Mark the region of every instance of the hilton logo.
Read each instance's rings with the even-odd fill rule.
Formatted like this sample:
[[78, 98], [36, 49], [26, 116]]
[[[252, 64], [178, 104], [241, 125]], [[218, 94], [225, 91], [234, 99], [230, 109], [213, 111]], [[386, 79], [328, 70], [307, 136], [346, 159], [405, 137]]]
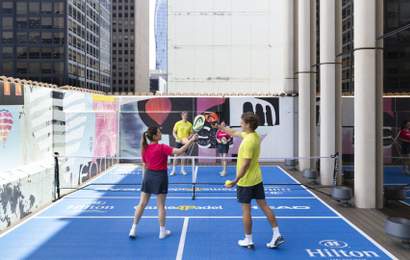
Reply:
[[334, 240], [323, 240], [318, 243], [323, 248], [315, 249], [306, 249], [306, 251], [311, 258], [330, 258], [347, 259], [351, 259], [356, 258], [354, 259], [367, 258], [377, 258], [381, 257], [374, 251], [354, 250], [348, 250], [349, 246], [346, 242], [342, 241]]

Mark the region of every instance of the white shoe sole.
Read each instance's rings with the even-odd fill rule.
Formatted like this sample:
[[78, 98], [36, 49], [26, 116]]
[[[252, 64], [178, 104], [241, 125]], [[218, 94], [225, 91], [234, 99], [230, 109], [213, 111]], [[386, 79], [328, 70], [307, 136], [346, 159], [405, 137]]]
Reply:
[[170, 230], [166, 230], [165, 233], [166, 234], [161, 234], [159, 235], [159, 239], [164, 239], [169, 236], [171, 235], [171, 231]]
[[281, 246], [285, 241], [286, 240], [281, 240], [281, 242], [280, 240], [276, 246], [274, 243], [268, 243], [266, 244], [267, 248], [271, 249], [275, 249]]
[[238, 241], [238, 245], [241, 247], [242, 247], [250, 249], [254, 249], [255, 246], [254, 243], [243, 243], [240, 241]]

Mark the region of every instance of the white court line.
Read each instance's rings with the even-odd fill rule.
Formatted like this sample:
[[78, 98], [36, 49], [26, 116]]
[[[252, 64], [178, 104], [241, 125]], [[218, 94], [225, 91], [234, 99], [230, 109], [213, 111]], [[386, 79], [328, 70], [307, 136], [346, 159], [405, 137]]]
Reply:
[[[135, 216], [40, 216], [35, 219], [133, 219]], [[183, 219], [187, 218], [194, 219], [242, 219], [242, 216], [167, 216], [166, 219]], [[281, 219], [342, 219], [338, 216], [276, 216], [276, 218]], [[159, 216], [142, 216], [143, 219], [157, 219]], [[252, 216], [253, 219], [266, 219], [266, 216]]]
[[[137, 196], [133, 197], [134, 196], [111, 196], [91, 197], [78, 197], [72, 196], [67, 199], [90, 199], [94, 200], [96, 199], [100, 200], [109, 199], [130, 200], [134, 199], [138, 199], [141, 197]], [[264, 197], [267, 199], [284, 199], [282, 200], [304, 199], [308, 200], [312, 199], [316, 200], [316, 198], [312, 196], [308, 196], [310, 197]], [[196, 200], [200, 200], [204, 199], [209, 200], [215, 200], [232, 199], [236, 199], [238, 198], [233, 196], [231, 197], [226, 196], [228, 197], [196, 197], [195, 201]], [[183, 199], [192, 200], [192, 197], [186, 197], [170, 196], [166, 198], [169, 199]], [[152, 197], [155, 198], [157, 197]]]
[[[398, 260], [398, 258], [396, 257], [387, 250], [372, 238], [369, 236], [363, 231], [351, 222], [341, 214], [325, 202], [319, 197], [303, 185], [301, 185], [304, 189], [315, 197], [323, 204], [342, 219], [362, 235], [373, 244], [387, 255], [393, 259], [397, 259]], [[289, 177], [297, 183], [301, 184], [300, 182], [288, 173], [281, 167], [279, 166], [275, 166], [278, 168]]]
[[183, 254], [186, 238], [188, 227], [189, 221], [189, 217], [184, 217], [184, 220], [181, 235], [179, 243], [178, 248], [176, 259], [177, 260], [182, 260]]

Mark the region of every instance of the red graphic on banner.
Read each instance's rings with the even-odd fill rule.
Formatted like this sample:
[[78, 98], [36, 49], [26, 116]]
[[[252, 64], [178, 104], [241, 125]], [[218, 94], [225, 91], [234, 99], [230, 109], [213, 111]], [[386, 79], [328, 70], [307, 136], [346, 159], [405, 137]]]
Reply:
[[172, 106], [171, 101], [167, 98], [153, 98], [149, 100], [148, 100], [145, 106], [145, 109], [147, 113], [158, 125], [162, 125], [167, 118], [170, 112], [171, 112]]

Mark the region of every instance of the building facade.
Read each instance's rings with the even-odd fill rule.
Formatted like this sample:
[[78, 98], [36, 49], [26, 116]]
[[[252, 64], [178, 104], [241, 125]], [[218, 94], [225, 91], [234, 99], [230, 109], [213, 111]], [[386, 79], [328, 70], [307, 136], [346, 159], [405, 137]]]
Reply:
[[113, 64], [113, 92], [126, 93], [134, 91], [135, 81], [135, 20], [135, 0], [113, 0], [112, 4], [113, 20], [113, 26], [112, 30], [113, 40], [112, 46]]
[[113, 40], [112, 44], [113, 84], [112, 93], [119, 94], [129, 94], [139, 92], [148, 92], [149, 90], [149, 10], [149, 0], [112, 0], [112, 11], [113, 23], [112, 32]]
[[109, 92], [111, 87], [111, 0], [92, 0], [88, 1], [74, 0], [47, 0], [15, 1], [5, 0], [0, 2], [0, 31], [1, 47], [0, 58], [3, 62], [0, 66], [0, 74], [3, 75], [61, 85], [69, 85], [101, 91]]
[[384, 93], [410, 93], [410, 9], [410, 2], [406, 0], [385, 0], [384, 3], [384, 56]]
[[[410, 44], [410, 2], [405, 0], [384, 0], [384, 35], [379, 35], [379, 41], [383, 40], [384, 46], [384, 93], [410, 93], [410, 51], [408, 47]], [[353, 57], [353, 0], [343, 0], [343, 78], [343, 90], [345, 93], [352, 94], [354, 90], [353, 65], [354, 64]]]

